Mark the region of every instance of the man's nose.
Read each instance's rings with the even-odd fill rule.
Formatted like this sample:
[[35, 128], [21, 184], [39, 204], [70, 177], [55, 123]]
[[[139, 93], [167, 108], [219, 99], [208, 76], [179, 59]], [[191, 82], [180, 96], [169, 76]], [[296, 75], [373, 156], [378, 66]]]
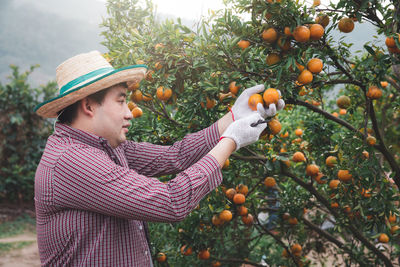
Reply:
[[125, 103], [125, 117], [127, 120], [131, 120], [133, 117], [131, 110], [129, 108], [127, 103]]

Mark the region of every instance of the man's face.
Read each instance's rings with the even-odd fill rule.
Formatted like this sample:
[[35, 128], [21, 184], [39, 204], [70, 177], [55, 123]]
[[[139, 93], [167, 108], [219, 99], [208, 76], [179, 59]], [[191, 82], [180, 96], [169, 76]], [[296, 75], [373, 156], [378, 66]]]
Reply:
[[126, 102], [126, 87], [121, 85], [117, 85], [109, 89], [105, 96], [103, 103], [95, 106], [94, 117], [94, 125], [96, 134], [108, 140], [109, 144], [114, 148], [115, 148], [123, 142], [126, 141], [126, 134], [130, 125], [130, 121], [133, 117], [129, 108]]

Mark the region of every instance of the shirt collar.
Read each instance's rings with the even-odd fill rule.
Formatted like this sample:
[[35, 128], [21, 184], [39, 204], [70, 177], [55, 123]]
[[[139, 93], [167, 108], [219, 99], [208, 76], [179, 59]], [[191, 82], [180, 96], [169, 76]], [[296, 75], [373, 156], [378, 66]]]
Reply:
[[65, 124], [56, 122], [55, 127], [55, 131], [53, 135], [61, 137], [68, 137], [97, 148], [101, 149], [107, 147], [107, 145], [110, 149], [111, 147], [106, 139], [102, 137], [96, 135], [76, 128], [74, 128]]

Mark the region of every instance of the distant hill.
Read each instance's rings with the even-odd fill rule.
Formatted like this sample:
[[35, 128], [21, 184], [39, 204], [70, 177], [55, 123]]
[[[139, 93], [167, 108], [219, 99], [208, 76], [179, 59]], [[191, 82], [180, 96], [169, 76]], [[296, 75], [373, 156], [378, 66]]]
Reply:
[[12, 64], [20, 66], [22, 70], [28, 69], [30, 65], [40, 64], [40, 68], [36, 69], [32, 75], [31, 80], [34, 85], [43, 84], [50, 80], [55, 80], [55, 68], [64, 60], [79, 53], [94, 50], [99, 50], [103, 52], [107, 49], [101, 45], [102, 38], [100, 36], [101, 30], [98, 25], [102, 21], [101, 15], [105, 14], [105, 7], [103, 3], [92, 0], [70, 0], [66, 1], [56, 0], [42, 0], [38, 1], [18, 0], [1, 0], [0, 19], [0, 79], [3, 83], [6, 77], [10, 72], [9, 65]]
[[[100, 44], [103, 40], [100, 34], [103, 29], [99, 27], [103, 17], [107, 17], [105, 3], [95, 0], [41, 0], [37, 1], [27, 0], [0, 0], [0, 82], [6, 82], [6, 76], [10, 74], [9, 64], [19, 65], [23, 71], [27, 69], [32, 65], [39, 63], [41, 67], [35, 70], [31, 77], [31, 83], [36, 86], [55, 79], [55, 68], [64, 60], [79, 53], [95, 50], [106, 52], [106, 48]], [[339, 37], [344, 36], [346, 41], [356, 43], [352, 48], [353, 52], [363, 49], [362, 45], [367, 41], [372, 41], [379, 44], [384, 45], [384, 37], [380, 36], [377, 41], [371, 37], [377, 33], [370, 24], [362, 24], [356, 23], [356, 29], [350, 34], [345, 34], [334, 32], [335, 40]], [[189, 20], [181, 20], [186, 25], [190, 27], [196, 23]], [[170, 15], [160, 14], [158, 18], [163, 19], [167, 17], [174, 18]]]

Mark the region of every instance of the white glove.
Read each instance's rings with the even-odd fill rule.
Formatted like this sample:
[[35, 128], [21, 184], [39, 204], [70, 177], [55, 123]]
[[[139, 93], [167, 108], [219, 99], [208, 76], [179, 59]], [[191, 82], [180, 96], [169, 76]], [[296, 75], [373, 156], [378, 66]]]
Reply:
[[[234, 120], [238, 120], [248, 116], [255, 111], [251, 110], [248, 104], [249, 97], [254, 94], [264, 91], [264, 85], [261, 84], [247, 89], [242, 92], [231, 109], [233, 116]], [[257, 110], [263, 118], [275, 116], [277, 110], [282, 110], [285, 105], [284, 100], [280, 99], [277, 104], [271, 104], [265, 109], [260, 102], [257, 106]], [[280, 90], [277, 90], [280, 96], [281, 96]]]
[[236, 152], [240, 148], [246, 146], [255, 142], [259, 139], [259, 137], [263, 130], [267, 127], [267, 123], [261, 123], [254, 127], [251, 126], [252, 123], [257, 123], [258, 121], [264, 119], [257, 112], [253, 111], [252, 114], [244, 118], [235, 121], [229, 125], [222, 135], [221, 138], [225, 137], [230, 138], [234, 140], [236, 144]]

